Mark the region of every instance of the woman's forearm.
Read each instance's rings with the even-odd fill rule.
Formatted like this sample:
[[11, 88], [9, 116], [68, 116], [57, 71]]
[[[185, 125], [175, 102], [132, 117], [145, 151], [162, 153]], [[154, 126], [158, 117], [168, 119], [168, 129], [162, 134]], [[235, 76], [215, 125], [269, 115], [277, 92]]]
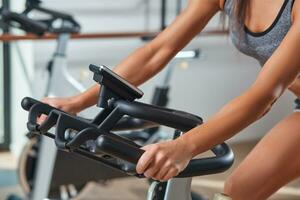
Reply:
[[225, 141], [240, 131], [266, 114], [276, 99], [274, 95], [264, 94], [251, 89], [240, 96], [234, 99], [223, 107], [222, 109], [205, 123], [195, 128], [188, 132], [178, 139], [182, 139], [187, 145], [190, 149], [188, 150], [195, 156], [207, 150], [212, 148], [212, 147]]
[[[161, 70], [172, 58], [179, 51], [196, 35], [202, 30], [211, 18], [220, 9], [218, 1], [204, 0], [199, 1], [197, 0], [191, 0], [185, 10], [176, 18], [174, 22], [163, 31], [153, 40], [146, 45], [138, 49], [132, 53], [124, 60], [120, 64], [114, 68], [114, 72], [125, 79], [133, 85], [137, 86], [148, 80]], [[94, 86], [80, 95], [78, 97], [82, 109], [86, 108], [96, 103], [100, 86]]]
[[100, 88], [100, 85], [97, 84], [88, 89], [84, 92], [80, 94], [75, 96], [74, 98], [76, 102], [78, 108], [76, 109], [79, 111], [81, 111], [96, 104], [97, 102], [98, 97]]
[[[130, 55], [117, 66], [112, 70], [116, 73], [132, 84], [138, 86], [146, 81], [152, 77], [162, 69], [163, 67], [169, 60], [173, 56], [171, 52], [161, 52], [164, 50], [153, 50], [150, 43], [143, 47], [139, 48]], [[99, 84], [96, 84], [81, 94], [74, 98], [77, 99], [79, 110], [82, 110], [88, 107], [95, 105], [97, 101], [100, 88]]]

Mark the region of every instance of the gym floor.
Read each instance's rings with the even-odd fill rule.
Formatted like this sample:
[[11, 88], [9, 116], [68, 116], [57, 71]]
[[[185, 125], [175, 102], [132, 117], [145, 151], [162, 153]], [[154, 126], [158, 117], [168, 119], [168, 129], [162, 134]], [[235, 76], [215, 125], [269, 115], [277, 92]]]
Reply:
[[[99, 199], [104, 200], [115, 200], [119, 199], [126, 200], [138, 200], [145, 199], [148, 185], [147, 180], [138, 180], [134, 178], [125, 178], [117, 180], [110, 181], [104, 185], [103, 184], [91, 183], [83, 190], [76, 200], [95, 200]], [[216, 175], [204, 176], [193, 179], [192, 187], [193, 191], [203, 195], [210, 200], [214, 193], [222, 191], [223, 184], [225, 179], [231, 172], [243, 159], [256, 143], [257, 142], [248, 142], [246, 143], [242, 143], [231, 145], [236, 155], [236, 160], [234, 166], [226, 173]], [[0, 200], [5, 200], [8, 195], [12, 194], [16, 194], [20, 196], [23, 196], [20, 186], [17, 185], [17, 179], [15, 171], [18, 162], [8, 153], [0, 153]], [[300, 199], [300, 180], [298, 179], [283, 188], [270, 198], [272, 200], [293, 200]]]

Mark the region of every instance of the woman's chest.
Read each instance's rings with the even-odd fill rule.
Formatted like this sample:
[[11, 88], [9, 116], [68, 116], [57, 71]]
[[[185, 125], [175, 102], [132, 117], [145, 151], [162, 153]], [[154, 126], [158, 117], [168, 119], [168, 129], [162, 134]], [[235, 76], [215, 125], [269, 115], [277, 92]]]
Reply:
[[261, 65], [263, 66], [266, 61], [271, 57], [274, 52], [280, 45], [288, 31], [290, 27], [290, 24], [283, 24], [281, 25], [276, 27], [267, 33], [264, 33], [259, 35], [255, 35], [248, 33], [245, 29], [239, 30], [237, 30], [233, 28], [230, 29], [230, 35], [232, 42], [237, 49], [241, 52], [258, 60]]

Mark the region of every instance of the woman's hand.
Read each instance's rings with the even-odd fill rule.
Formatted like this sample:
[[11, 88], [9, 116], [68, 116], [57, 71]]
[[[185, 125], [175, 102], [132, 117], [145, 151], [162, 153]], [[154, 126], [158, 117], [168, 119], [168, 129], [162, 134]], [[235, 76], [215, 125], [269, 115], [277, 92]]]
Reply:
[[145, 152], [141, 157], [138, 162], [136, 169], [139, 174], [144, 174], [147, 178], [151, 178], [155, 180], [166, 181], [173, 177], [177, 175], [183, 170], [185, 169], [189, 162], [192, 158], [192, 152], [190, 148], [191, 145], [187, 144], [186, 141], [179, 137], [175, 140], [173, 140], [145, 146], [141, 149], [145, 150]]
[[[53, 98], [47, 97], [43, 99], [42, 98], [42, 102], [48, 104], [53, 107], [57, 108], [66, 112], [70, 114], [75, 115], [82, 110], [82, 107], [80, 101], [80, 97], [78, 96], [73, 96], [75, 97], [57, 98]], [[41, 115], [43, 116], [39, 117], [38, 122], [39, 124], [43, 122], [46, 118], [46, 115]]]

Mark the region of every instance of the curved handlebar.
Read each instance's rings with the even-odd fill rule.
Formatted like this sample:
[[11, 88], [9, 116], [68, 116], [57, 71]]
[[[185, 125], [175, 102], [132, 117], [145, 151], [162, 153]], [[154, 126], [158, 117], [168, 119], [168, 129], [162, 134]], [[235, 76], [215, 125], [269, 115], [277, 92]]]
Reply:
[[[83, 118], [82, 117], [69, 115], [63, 111], [29, 97], [25, 97], [21, 102], [21, 105], [24, 110], [29, 111], [27, 126], [28, 129], [33, 132], [38, 132], [44, 134], [56, 124], [60, 115], [64, 116], [60, 118], [60, 122], [69, 124], [66, 128], [70, 128], [79, 131], [77, 135], [70, 141], [68, 141], [70, 147], [77, 147], [85, 141], [86, 136], [82, 136], [85, 134], [86, 130], [82, 130], [87, 127], [92, 127], [97, 130], [96, 122], [92, 120]], [[115, 131], [119, 131], [138, 130], [156, 127], [158, 127], [158, 124], [153, 122], [132, 117], [126, 116], [118, 121], [115, 125], [112, 130]], [[37, 122], [37, 119], [41, 114], [48, 115], [44, 122], [40, 126]], [[65, 129], [64, 131], [62, 127], [58, 127], [57, 133], [63, 137]], [[89, 134], [92, 138], [96, 139], [99, 134], [95, 132], [95, 136], [91, 136], [94, 134]], [[75, 122], [74, 124], [68, 122], [70, 121]], [[82, 126], [75, 126], [76, 124], [78, 125], [80, 124]], [[64, 140], [65, 143], [68, 142]]]
[[[157, 124], [163, 125], [185, 132], [203, 123], [202, 118], [186, 112], [159, 107], [133, 101], [137, 98], [142, 96], [142, 92], [133, 86], [129, 87], [129, 83], [120, 77], [113, 74], [108, 68], [102, 67], [92, 66], [91, 69], [94, 73], [94, 79], [102, 85], [100, 96], [102, 96], [102, 102], [98, 105], [103, 105], [103, 109], [95, 119], [90, 121], [69, 114], [30, 98], [24, 98], [22, 102], [22, 106], [25, 110], [29, 110], [28, 129], [42, 133], [47, 131], [56, 124], [56, 132], [55, 136], [51, 135], [55, 140], [56, 145], [60, 148], [80, 152], [84, 155], [97, 160], [98, 156], [90, 154], [84, 147], [82, 150], [82, 145], [87, 141], [92, 140], [96, 142], [96, 147], [102, 152], [135, 165], [144, 152], [140, 147], [132, 141], [110, 132], [125, 115], [143, 120]], [[195, 159], [191, 160], [187, 167], [176, 177], [187, 177], [203, 175], [222, 172], [229, 168], [232, 164], [234, 159], [233, 151], [224, 143], [213, 148], [212, 150], [216, 156], [207, 158]], [[132, 174], [131, 168], [114, 163], [111, 166], [124, 172]], [[77, 131], [77, 134], [69, 141], [65, 137], [65, 132], [69, 129]], [[40, 125], [37, 124], [36, 119], [40, 114], [44, 114], [48, 115], [47, 119]], [[107, 88], [106, 92], [102, 93], [105, 88]], [[143, 125], [150, 123], [140, 123]]]
[[[39, 4], [27, 1], [26, 5], [26, 9], [21, 13], [13, 12], [5, 8], [0, 8], [1, 19], [3, 22], [9, 25], [40, 36], [47, 32], [54, 33], [78, 33], [81, 28], [79, 24], [71, 15], [59, 12], [45, 8], [39, 6]], [[27, 16], [32, 10], [36, 10], [42, 13], [49, 15], [49, 18], [45, 19], [33, 19]], [[58, 21], [60, 19], [60, 24], [56, 27], [54, 22]]]
[[[95, 140], [97, 149], [103, 153], [128, 162], [135, 165], [144, 152], [140, 147], [132, 141], [112, 133], [99, 130], [95, 124], [88, 123], [87, 120], [74, 116], [72, 116], [64, 112], [31, 98], [27, 97], [22, 100], [21, 106], [26, 110], [29, 110], [28, 129], [32, 131], [36, 131], [44, 133], [56, 124], [56, 134], [48, 137], [55, 138], [55, 142], [58, 147], [62, 149], [76, 150], [80, 149], [81, 145], [88, 140]], [[157, 107], [145, 104], [135, 102], [131, 103], [122, 100], [118, 100], [113, 103], [113, 105], [124, 113], [128, 113], [134, 117], [141, 117], [149, 121], [154, 120], [154, 122], [167, 125], [171, 127], [180, 129], [183, 131], [190, 129], [202, 123], [202, 119], [194, 115], [179, 111], [168, 109], [160, 109]], [[215, 157], [196, 159], [191, 160], [188, 166], [176, 177], [190, 177], [223, 172], [228, 169], [232, 165], [234, 158], [232, 150], [224, 143], [213, 148], [212, 150], [215, 155]], [[64, 138], [66, 129], [72, 129], [79, 132], [69, 141]], [[137, 175], [134, 168], [124, 166], [117, 167], [121, 170], [127, 173], [142, 177], [141, 175]], [[40, 125], [36, 124], [36, 119], [40, 114], [44, 114], [48, 115], [47, 119]], [[178, 126], [174, 121], [181, 121]], [[153, 114], [158, 119], [152, 119]]]
[[199, 125], [203, 122], [202, 118], [192, 114], [182, 111], [156, 106], [139, 102], [130, 102], [122, 100], [111, 101], [110, 106], [117, 109], [121, 112], [127, 115], [137, 118], [146, 120], [170, 127], [176, 129], [178, 129], [184, 132], [189, 130]]
[[[40, 20], [36, 20], [38, 21], [45, 24], [46, 25], [48, 29], [47, 31], [53, 33], [77, 33], [80, 31], [80, 27], [81, 28], [79, 24], [71, 15], [64, 13], [56, 11], [40, 6], [41, 2], [39, 1], [31, 0], [27, 0], [26, 3], [26, 8], [23, 13], [23, 14], [28, 15], [31, 11], [36, 10], [42, 13], [44, 13], [50, 16], [49, 18]], [[54, 26], [54, 22], [58, 19], [62, 21], [61, 25], [60, 27], [56, 27]]]
[[[212, 150], [216, 156], [207, 158], [195, 159], [191, 160], [187, 167], [181, 172], [177, 176], [178, 178], [198, 176], [223, 172], [232, 166], [234, 160], [234, 156], [232, 150], [224, 143], [217, 146], [212, 149]], [[98, 137], [96, 144], [98, 148], [104, 153], [112, 156], [129, 162], [136, 165], [138, 161], [144, 152], [145, 151], [136, 146], [127, 143], [126, 140], [117, 140], [109, 135], [102, 135]]]
[[19, 14], [15, 12], [12, 12], [6, 9], [2, 9], [1, 14], [2, 20], [12, 26], [16, 26], [16, 27], [21, 29], [27, 32], [33, 33], [37, 35], [43, 35], [48, 29], [47, 25], [46, 24], [39, 21], [34, 20], [30, 18], [23, 14]]
[[23, 98], [21, 102], [21, 106], [24, 110], [29, 111], [34, 104], [38, 104], [43, 103], [39, 101], [29, 97], [24, 97], [26, 98]]

